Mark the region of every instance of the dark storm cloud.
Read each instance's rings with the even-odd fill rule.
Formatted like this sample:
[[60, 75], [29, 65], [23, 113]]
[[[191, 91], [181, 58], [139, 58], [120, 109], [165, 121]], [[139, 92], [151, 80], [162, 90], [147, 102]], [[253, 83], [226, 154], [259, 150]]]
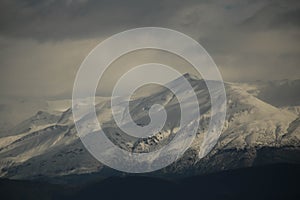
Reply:
[[250, 30], [270, 30], [296, 28], [300, 28], [300, 1], [288, 0], [286, 1], [271, 1], [260, 9], [247, 19], [241, 23], [241, 27]]
[[249, 31], [260, 29], [269, 29], [275, 27], [299, 27], [299, 13], [300, 5], [297, 0], [279, 1], [274, 1], [270, 0], [266, 1], [205, 1], [153, 0], [149, 1], [133, 0], [53, 0], [46, 1], [29, 0], [5, 0], [0, 2], [0, 34], [12, 37], [30, 37], [36, 39], [62, 39], [96, 37], [100, 35], [109, 35], [113, 32], [117, 32], [131, 28], [142, 26], [167, 26], [180, 29], [195, 27], [192, 32], [199, 28], [208, 29], [212, 31], [216, 29], [223, 29], [234, 32], [238, 28], [245, 28]]
[[189, 1], [175, 0], [53, 0], [46, 1], [32, 0], [1, 0], [0, 5], [0, 89], [2, 95], [16, 95], [57, 96], [71, 93], [76, 71], [87, 54], [100, 42], [111, 35], [131, 28], [147, 26], [158, 26], [178, 30], [198, 40], [210, 54], [217, 64], [225, 81], [269, 79], [291, 79], [300, 78], [300, 52], [299, 41], [300, 35], [299, 18], [300, 0], [226, 0], [206, 0], [202, 1], [196, 0]]
[[[296, 79], [300, 77], [299, 62], [300, 64], [300, 49], [299, 45], [300, 31], [299, 19], [300, 5], [299, 1], [260, 1], [257, 5], [251, 8], [244, 3], [240, 8], [236, 5], [238, 9], [233, 12], [238, 20], [236, 21], [228, 20], [216, 29], [210, 29], [209, 34], [205, 34], [199, 37], [200, 43], [210, 52], [222, 71], [226, 80], [238, 81], [243, 80], [249, 80], [280, 79], [284, 78], [291, 79]], [[255, 5], [248, 2], [250, 6]]]
[[160, 23], [171, 13], [168, 12], [174, 12], [173, 8], [177, 4], [174, 0], [174, 5], [169, 9], [170, 5], [158, 0], [152, 1], [129, 0], [125, 1], [121, 0], [116, 1], [112, 0], [74, 0], [42, 1], [28, 0], [26, 1], [16, 0], [1, 1], [0, 11], [1, 15], [0, 22], [1, 30], [0, 34], [5, 35], [19, 37], [30, 37], [38, 39], [55, 39], [91, 37], [100, 35], [110, 34], [114, 31], [118, 31], [139, 26], [151, 26]]

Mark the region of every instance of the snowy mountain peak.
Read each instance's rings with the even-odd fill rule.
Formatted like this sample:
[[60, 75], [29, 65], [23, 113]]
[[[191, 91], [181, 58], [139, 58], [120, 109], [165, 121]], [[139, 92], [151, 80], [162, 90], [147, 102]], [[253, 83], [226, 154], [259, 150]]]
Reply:
[[[238, 157], [229, 163], [223, 155], [241, 150], [245, 152], [249, 149], [272, 148], [283, 148], [291, 146], [297, 148], [300, 144], [300, 125], [298, 117], [291, 112], [277, 108], [259, 99], [238, 84], [233, 83], [225, 84], [227, 96], [227, 116], [222, 135], [211, 153], [201, 161], [198, 156], [203, 139], [203, 135], [208, 128], [210, 117], [210, 97], [204, 81], [186, 73], [183, 78], [188, 79], [196, 93], [201, 114], [200, 122], [197, 136], [187, 153], [172, 167], [167, 169], [169, 173], [175, 172], [179, 169], [195, 167], [195, 163], [204, 163], [206, 169], [211, 169], [219, 167], [213, 159], [229, 168], [233, 166], [232, 162], [238, 162]], [[86, 150], [77, 135], [72, 116], [72, 110], [69, 108], [55, 114], [50, 114], [51, 112], [40, 111], [15, 127], [8, 135], [0, 137], [0, 176], [12, 178], [30, 178], [42, 176], [56, 176], [96, 172], [101, 173], [105, 167], [91, 156]], [[148, 96], [143, 95], [131, 101], [131, 115], [137, 124], [146, 124], [148, 117], [148, 108], [155, 103], [164, 105], [170, 117], [169, 122], [160, 132], [146, 139], [134, 138], [123, 133], [115, 124], [111, 113], [109, 99], [105, 98], [100, 98], [96, 108], [98, 119], [105, 133], [114, 144], [125, 150], [133, 152], [149, 152], [168, 144], [176, 132], [178, 125], [179, 107], [178, 103], [170, 91], [162, 88], [154, 87]], [[251, 153], [246, 164], [251, 164], [256, 155]], [[176, 79], [170, 83], [177, 87], [181, 86]], [[53, 102], [52, 107], [54, 111], [56, 106], [62, 104]], [[89, 115], [81, 119], [86, 121], [88, 125]]]

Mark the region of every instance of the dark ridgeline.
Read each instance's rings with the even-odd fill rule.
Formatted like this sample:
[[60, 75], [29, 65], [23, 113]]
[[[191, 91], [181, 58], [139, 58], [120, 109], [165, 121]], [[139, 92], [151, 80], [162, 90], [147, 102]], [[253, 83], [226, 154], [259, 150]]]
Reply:
[[[74, 200], [79, 199], [137, 199], [141, 200], [150, 199], [203, 199], [207, 200], [214, 199], [273, 199], [300, 199], [299, 181], [300, 175], [300, 165], [286, 164], [277, 164], [275, 165], [270, 165], [233, 170], [199, 176], [195, 176], [181, 179], [165, 179], [141, 176], [113, 177], [104, 180], [94, 181], [80, 185], [64, 184], [52, 184], [44, 182], [6, 180], [0, 180], [1, 199], [36, 199], [40, 200], [47, 199], [70, 199]], [[81, 179], [79, 174], [78, 180]]]

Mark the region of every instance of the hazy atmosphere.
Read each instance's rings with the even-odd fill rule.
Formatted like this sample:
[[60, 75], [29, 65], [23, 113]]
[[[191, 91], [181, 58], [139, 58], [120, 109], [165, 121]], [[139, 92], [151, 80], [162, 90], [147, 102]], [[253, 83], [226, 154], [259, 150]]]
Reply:
[[300, 175], [300, 0], [0, 0], [0, 199], [73, 199], [128, 199], [149, 200], [184, 199], [226, 200], [243, 199], [279, 200], [300, 199], [299, 181]]
[[[299, 41], [300, 33], [300, 1], [259, 0], [255, 1], [244, 0], [240, 1], [224, 1], [220, 0], [206, 1], [159, 1], [122, 1], [71, 0], [61, 1], [30, 1], [5, 0], [0, 3], [0, 65], [1, 69], [0, 78], [0, 91], [2, 97], [16, 96], [21, 97], [49, 97], [70, 98], [74, 80], [77, 71], [82, 61], [97, 44], [113, 34], [132, 28], [148, 26], [155, 26], [169, 28], [183, 32], [199, 42], [213, 58], [220, 70], [225, 81], [245, 81], [291, 79], [300, 79], [300, 72], [299, 67], [300, 59], [299, 55], [300, 51]], [[136, 63], [137, 58], [143, 61], [158, 61], [162, 55], [156, 52], [145, 57], [141, 54], [127, 57], [127, 65]], [[166, 62], [175, 65], [183, 72], [191, 72], [190, 66], [180, 62]], [[110, 79], [117, 75], [123, 64], [119, 62], [107, 75]], [[104, 96], [106, 87], [111, 87], [111, 82], [104, 80], [103, 93]]]

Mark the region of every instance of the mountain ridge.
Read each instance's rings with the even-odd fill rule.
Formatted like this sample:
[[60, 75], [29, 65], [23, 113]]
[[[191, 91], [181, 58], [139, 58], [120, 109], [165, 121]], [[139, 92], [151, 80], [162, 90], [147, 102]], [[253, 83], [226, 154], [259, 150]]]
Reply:
[[[252, 166], [258, 154], [264, 148], [271, 148], [265, 154], [282, 155], [282, 152], [290, 152], [289, 147], [293, 155], [298, 151], [300, 144], [300, 123], [299, 116], [289, 111], [280, 109], [261, 100], [236, 83], [224, 83], [227, 94], [227, 114], [224, 128], [221, 137], [211, 152], [202, 159], [198, 158], [204, 132], [206, 131], [210, 117], [210, 102], [209, 95], [204, 80], [194, 78], [190, 74], [185, 75], [196, 92], [201, 113], [200, 124], [196, 138], [188, 151], [175, 163], [159, 172], [160, 174], [169, 173], [180, 174], [189, 169], [198, 175], [208, 170], [217, 171], [240, 167]], [[43, 111], [38, 113], [33, 117], [21, 123], [21, 133], [13, 133], [9, 136], [0, 138], [0, 170], [0, 176], [15, 179], [21, 179], [62, 176], [76, 174], [85, 174], [103, 171], [103, 175], [109, 176], [110, 170], [92, 157], [84, 147], [77, 135], [72, 116], [72, 110], [69, 108], [60, 113], [52, 114]], [[99, 121], [103, 126], [109, 137], [114, 143], [125, 150], [137, 152], [147, 152], [159, 148], [167, 142], [169, 137], [176, 132], [176, 126], [166, 126], [160, 133], [143, 140], [137, 140], [119, 131], [113, 121], [109, 106], [109, 101], [102, 98], [96, 105], [96, 110]], [[178, 109], [178, 101], [172, 97], [172, 93], [165, 88], [154, 92], [148, 98], [142, 97], [132, 100], [132, 117], [139, 123], [147, 123], [147, 108], [154, 103], [160, 103], [166, 106], [175, 117]], [[275, 162], [289, 162], [289, 153], [286, 157], [282, 156]], [[246, 160], [242, 162], [232, 159], [234, 155], [238, 158]], [[170, 118], [170, 122], [176, 125], [176, 118]], [[228, 155], [232, 161], [225, 162]], [[300, 162], [300, 160], [296, 155], [295, 162]], [[268, 157], [270, 162], [274, 159]]]

